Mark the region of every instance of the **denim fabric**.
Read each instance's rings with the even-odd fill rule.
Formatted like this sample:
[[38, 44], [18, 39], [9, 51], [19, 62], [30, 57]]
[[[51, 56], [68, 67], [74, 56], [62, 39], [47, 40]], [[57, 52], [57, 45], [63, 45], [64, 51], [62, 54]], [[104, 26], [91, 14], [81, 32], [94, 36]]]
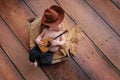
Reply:
[[35, 47], [29, 51], [29, 59], [32, 63], [33, 62], [37, 61], [38, 62], [38, 66], [48, 65], [52, 64], [53, 56], [53, 52], [47, 51], [49, 52], [43, 53], [41, 52], [38, 46]]

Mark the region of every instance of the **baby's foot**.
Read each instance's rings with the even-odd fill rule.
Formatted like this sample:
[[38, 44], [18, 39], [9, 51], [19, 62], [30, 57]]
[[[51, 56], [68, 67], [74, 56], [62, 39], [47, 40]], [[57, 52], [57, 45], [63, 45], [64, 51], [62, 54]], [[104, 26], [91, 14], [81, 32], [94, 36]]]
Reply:
[[38, 63], [36, 61], [33, 63], [35, 67], [38, 67]]

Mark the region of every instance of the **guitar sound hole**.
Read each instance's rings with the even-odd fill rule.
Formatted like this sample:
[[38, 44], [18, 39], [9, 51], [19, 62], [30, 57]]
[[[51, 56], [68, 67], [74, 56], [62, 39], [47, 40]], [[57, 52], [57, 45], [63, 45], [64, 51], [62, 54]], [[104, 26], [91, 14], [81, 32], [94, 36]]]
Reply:
[[47, 46], [48, 47], [52, 46], [51, 45], [51, 42], [49, 40]]

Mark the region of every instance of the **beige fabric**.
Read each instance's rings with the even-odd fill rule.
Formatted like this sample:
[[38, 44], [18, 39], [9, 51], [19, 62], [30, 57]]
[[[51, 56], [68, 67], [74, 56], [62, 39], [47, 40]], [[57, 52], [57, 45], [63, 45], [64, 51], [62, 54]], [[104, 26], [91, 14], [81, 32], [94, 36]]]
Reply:
[[[74, 54], [73, 55], [77, 54], [77, 50], [79, 49], [79, 45], [78, 47], [81, 38], [83, 37], [83, 34], [79, 26], [77, 25], [73, 27], [76, 27], [72, 29], [67, 33], [65, 34], [66, 40], [66, 41], [65, 45], [61, 46], [59, 50], [60, 51], [55, 52], [54, 55], [54, 59], [56, 59], [61, 58], [66, 56], [69, 52], [70, 50], [70, 53]], [[35, 20], [35, 21], [30, 24], [30, 49], [32, 49], [35, 45], [35, 40], [37, 36], [41, 33], [44, 27], [45, 26], [41, 26], [40, 20], [42, 19], [40, 17]], [[69, 29], [67, 25], [66, 23], [65, 25], [66, 21], [64, 20], [65, 28], [66, 29], [64, 30]]]

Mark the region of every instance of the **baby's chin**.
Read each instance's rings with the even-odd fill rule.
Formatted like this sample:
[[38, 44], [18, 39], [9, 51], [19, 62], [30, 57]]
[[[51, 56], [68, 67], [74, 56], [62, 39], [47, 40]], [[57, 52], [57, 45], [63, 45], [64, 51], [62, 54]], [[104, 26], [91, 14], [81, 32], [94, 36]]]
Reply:
[[60, 31], [62, 29], [58, 28], [49, 28], [52, 30]]
[[60, 31], [59, 27], [58, 29], [54, 29], [52, 30], [59, 31]]

